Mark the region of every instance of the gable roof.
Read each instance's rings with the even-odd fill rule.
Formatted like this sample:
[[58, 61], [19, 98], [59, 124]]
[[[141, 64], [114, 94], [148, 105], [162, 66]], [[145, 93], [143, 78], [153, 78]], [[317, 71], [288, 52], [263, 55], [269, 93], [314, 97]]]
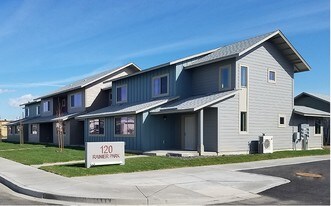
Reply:
[[97, 81], [102, 79], [108, 76], [124, 69], [128, 67], [130, 67], [137, 71], [141, 71], [141, 69], [133, 63], [130, 63], [123, 66], [118, 67], [114, 69], [107, 70], [103, 72], [81, 79], [70, 84], [60, 88], [50, 93], [37, 98], [38, 99], [46, 98], [55, 95], [62, 93], [72, 91], [81, 88], [85, 87], [92, 84]]
[[295, 113], [303, 116], [320, 117], [330, 117], [330, 113], [320, 110], [309, 107], [303, 106], [299, 106], [295, 105], [293, 111]]
[[275, 31], [271, 32], [251, 38], [221, 47], [215, 51], [210, 54], [185, 65], [184, 65], [187, 69], [219, 61], [225, 59], [236, 57], [240, 57], [263, 43], [267, 41], [274, 43], [281, 52], [294, 66], [294, 72], [309, 71], [311, 68], [299, 53], [295, 49], [282, 33], [280, 30]]
[[330, 96], [325, 94], [310, 93], [308, 92], [303, 92], [301, 93], [294, 98], [295, 99], [297, 99], [303, 96], [309, 96], [314, 98], [317, 99], [324, 101], [328, 103], [330, 103]]

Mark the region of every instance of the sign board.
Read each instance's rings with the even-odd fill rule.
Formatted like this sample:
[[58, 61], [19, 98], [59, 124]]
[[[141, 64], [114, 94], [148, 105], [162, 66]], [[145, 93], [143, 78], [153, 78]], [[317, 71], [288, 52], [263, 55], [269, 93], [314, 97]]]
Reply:
[[125, 164], [125, 142], [86, 142], [85, 145], [85, 164], [86, 168], [90, 168], [91, 166], [100, 165], [120, 164], [123, 165]]

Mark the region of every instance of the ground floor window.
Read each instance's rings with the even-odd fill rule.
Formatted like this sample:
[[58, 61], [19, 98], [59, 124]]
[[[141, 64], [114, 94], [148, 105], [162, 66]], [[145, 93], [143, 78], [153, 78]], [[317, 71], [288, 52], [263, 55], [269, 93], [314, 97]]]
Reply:
[[31, 124], [31, 134], [35, 134], [34, 135], [38, 134], [38, 125], [36, 124]]
[[278, 125], [280, 127], [285, 127], [286, 118], [285, 115], [279, 115], [279, 118], [278, 122], [279, 120]]
[[321, 120], [315, 120], [315, 135], [321, 135]]
[[115, 135], [122, 136], [134, 136], [135, 134], [135, 117], [133, 116], [128, 116], [124, 117], [115, 117]]
[[243, 132], [247, 132], [247, 112], [241, 112], [240, 117], [240, 131]]
[[104, 135], [104, 124], [105, 120], [103, 119], [93, 119], [89, 120], [89, 134], [96, 135]]

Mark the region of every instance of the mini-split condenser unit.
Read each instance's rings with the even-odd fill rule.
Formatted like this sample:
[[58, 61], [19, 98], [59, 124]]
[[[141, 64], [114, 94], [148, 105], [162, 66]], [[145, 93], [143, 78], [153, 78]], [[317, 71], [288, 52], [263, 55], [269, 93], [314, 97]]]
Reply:
[[273, 153], [273, 136], [266, 136], [264, 135], [259, 137], [259, 153]]

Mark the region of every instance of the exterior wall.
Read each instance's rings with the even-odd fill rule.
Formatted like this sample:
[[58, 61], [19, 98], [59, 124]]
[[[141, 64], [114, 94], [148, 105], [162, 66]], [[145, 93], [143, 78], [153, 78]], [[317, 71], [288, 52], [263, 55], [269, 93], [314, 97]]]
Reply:
[[303, 95], [305, 96], [298, 97], [300, 98], [295, 99], [294, 104], [300, 106], [305, 106], [319, 110], [325, 111], [326, 112], [330, 112], [330, 103], [325, 102], [309, 96]]
[[[52, 116], [53, 114], [53, 98], [49, 98], [47, 99], [43, 99], [41, 102], [41, 116]], [[43, 105], [45, 101], [49, 101], [48, 100], [50, 101], [50, 106], [49, 111], [44, 111]]]
[[[70, 132], [71, 126], [70, 121], [65, 121], [65, 129], [64, 140], [64, 144], [65, 146], [70, 145], [70, 137], [71, 133]], [[53, 125], [53, 143], [57, 145], [58, 145], [58, 139], [56, 127], [56, 122], [54, 122]]]
[[[322, 118], [309, 117], [305, 117], [297, 114], [293, 114], [291, 118], [290, 125], [293, 126], [293, 132], [299, 132], [299, 125], [302, 124], [309, 124], [309, 131], [308, 148], [310, 149], [317, 148], [321, 148], [323, 145], [323, 141], [322, 136], [323, 138], [323, 127], [321, 128], [322, 134], [319, 135], [315, 135], [315, 120], [321, 119]], [[296, 147], [299, 151], [302, 147], [302, 142], [298, 142], [296, 146]]]
[[[24, 110], [25, 112], [25, 108], [29, 108], [29, 116], [28, 116], [29, 118], [33, 117], [40, 116], [40, 115], [41, 114], [37, 115], [37, 106], [40, 106], [40, 103], [35, 103], [37, 104], [33, 104], [25, 105]], [[40, 113], [41, 111], [41, 106], [40, 108]]]
[[167, 96], [174, 96], [175, 94], [175, 66], [173, 65], [148, 72], [138, 75], [123, 79], [118, 80], [113, 82], [113, 104], [116, 104], [116, 86], [127, 85], [128, 92], [128, 96], [127, 103], [149, 101], [153, 99], [152, 96], [152, 79], [153, 77], [165, 74], [169, 74], [169, 95]]
[[71, 145], [84, 145], [84, 122], [78, 121], [74, 119], [70, 119], [72, 120], [65, 122], [68, 123], [70, 126], [70, 133], [69, 132], [69, 131], [65, 134], [70, 134], [70, 142], [68, 143]]
[[0, 138], [7, 138], [8, 133], [7, 131], [7, 129], [8, 131], [7, 126], [4, 126], [9, 122], [5, 120], [0, 120]]
[[147, 113], [144, 113], [136, 115], [136, 123], [135, 127], [136, 133], [135, 137], [114, 137], [114, 117], [109, 117], [105, 118], [105, 135], [90, 135], [88, 129], [88, 120], [85, 121], [85, 142], [104, 141], [124, 141], [126, 150], [143, 152], [144, 151], [159, 149], [178, 149], [180, 144], [180, 127], [177, 127], [174, 125], [179, 124], [180, 126], [180, 119], [175, 115], [167, 115], [166, 117], [159, 115], [154, 116]]
[[210, 64], [195, 68], [191, 69], [190, 70], [192, 78], [191, 87], [193, 96], [194, 95], [205, 94], [219, 92], [220, 90], [220, 69], [222, 66], [231, 65], [231, 86], [230, 90], [234, 88], [235, 88], [236, 67], [234, 58], [230, 60], [227, 60]]
[[[239, 88], [240, 82], [240, 65], [244, 65], [249, 67], [248, 72], [248, 102], [247, 106], [248, 120], [247, 125], [248, 131], [245, 133], [240, 132], [240, 113], [239, 109], [240, 101], [240, 94], [214, 105], [218, 110], [219, 128], [218, 133], [219, 137], [218, 148], [220, 153], [249, 153], [249, 144], [251, 141], [258, 140], [263, 133], [274, 137], [274, 150], [292, 149], [292, 128], [289, 124], [293, 108], [293, 68], [274, 46], [270, 43], [266, 42], [238, 60], [236, 65], [237, 75], [236, 88]], [[276, 83], [268, 83], [268, 69], [276, 70]], [[286, 115], [285, 127], [279, 127], [279, 115]]]

